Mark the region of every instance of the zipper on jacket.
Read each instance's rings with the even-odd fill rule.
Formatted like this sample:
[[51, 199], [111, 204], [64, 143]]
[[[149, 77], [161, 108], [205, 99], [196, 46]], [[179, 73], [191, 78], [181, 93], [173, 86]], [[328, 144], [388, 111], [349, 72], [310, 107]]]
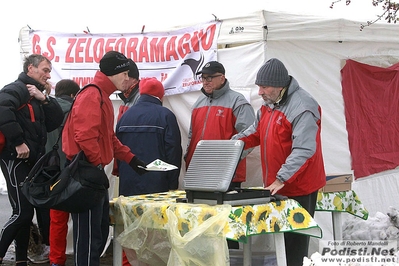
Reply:
[[200, 140], [202, 140], [205, 132], [207, 121], [210, 111], [212, 102], [212, 98], [209, 97], [208, 100], [209, 98], [209, 103], [205, 119], [204, 120], [203, 129], [201, 133]]
[[268, 133], [270, 126], [270, 125], [273, 120], [274, 113], [274, 109], [269, 108], [271, 107], [266, 107], [269, 109], [266, 111], [271, 112], [271, 113], [265, 133], [264, 143], [263, 147], [264, 146], [265, 170], [265, 178], [266, 184], [263, 185], [267, 185], [268, 172], [268, 168], [267, 157], [267, 147], [266, 143], [267, 141]]

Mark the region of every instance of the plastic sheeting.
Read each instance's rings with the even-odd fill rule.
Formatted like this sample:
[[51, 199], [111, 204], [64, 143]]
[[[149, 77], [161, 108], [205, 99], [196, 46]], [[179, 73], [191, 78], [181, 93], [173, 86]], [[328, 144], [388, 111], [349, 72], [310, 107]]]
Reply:
[[177, 203], [170, 205], [166, 212], [166, 217], [162, 217], [166, 224], [161, 228], [156, 228], [156, 224], [163, 224], [161, 223], [154, 223], [154, 217], [159, 217], [159, 208], [153, 208], [145, 211], [135, 222], [125, 211], [121, 212], [125, 229], [117, 238], [124, 249], [128, 258], [132, 265], [207, 265], [229, 265], [229, 254], [224, 229], [228, 221], [229, 214], [231, 210], [231, 205], [220, 205], [216, 214], [206, 219], [190, 219], [190, 223], [187, 225], [188, 219], [181, 221], [177, 217], [183, 217], [190, 214], [188, 209], [195, 209], [195, 205], [184, 203]]

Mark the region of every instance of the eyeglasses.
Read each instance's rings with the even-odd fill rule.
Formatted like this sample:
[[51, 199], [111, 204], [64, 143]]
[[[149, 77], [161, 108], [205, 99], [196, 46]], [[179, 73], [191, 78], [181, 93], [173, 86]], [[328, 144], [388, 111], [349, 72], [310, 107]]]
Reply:
[[200, 76], [199, 79], [201, 82], [208, 81], [206, 82], [211, 82], [213, 78], [219, 77], [223, 75], [213, 75], [215, 76], [211, 76], [203, 77], [205, 76]]

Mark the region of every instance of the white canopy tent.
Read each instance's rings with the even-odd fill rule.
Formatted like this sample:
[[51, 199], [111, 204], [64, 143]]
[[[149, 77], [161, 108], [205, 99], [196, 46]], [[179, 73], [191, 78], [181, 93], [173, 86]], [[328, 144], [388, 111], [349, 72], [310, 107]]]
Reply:
[[[250, 101], [256, 112], [263, 100], [257, 95], [257, 88], [254, 84], [256, 73], [260, 66], [268, 59], [274, 57], [279, 58], [286, 66], [290, 74], [298, 80], [300, 85], [317, 99], [322, 108], [322, 132], [323, 150], [326, 172], [330, 174], [334, 173], [352, 173], [351, 166], [351, 156], [349, 152], [341, 84], [341, 77], [340, 70], [345, 64], [345, 60], [350, 59], [376, 66], [387, 67], [399, 61], [399, 44], [398, 25], [390, 24], [375, 24], [360, 31], [361, 22], [342, 19], [328, 19], [319, 17], [270, 12], [262, 10], [245, 16], [223, 19], [218, 42], [218, 60], [226, 67], [226, 76], [233, 88], [249, 94]], [[389, 205], [399, 206], [399, 198], [393, 196], [399, 185], [399, 171], [391, 170], [353, 181], [353, 187], [372, 216], [377, 211], [386, 212]], [[182, 148], [185, 148], [190, 118], [190, 108], [200, 92], [168, 96], [163, 103], [177, 114], [183, 136]], [[261, 177], [258, 151], [256, 149], [249, 155], [247, 185], [261, 185]]]
[[[320, 17], [271, 12], [262, 10], [245, 16], [223, 19], [219, 39], [218, 59], [226, 68], [226, 75], [234, 89], [250, 89], [250, 101], [256, 111], [263, 101], [257, 94], [257, 88], [254, 84], [257, 71], [266, 60], [273, 57], [279, 58], [286, 66], [290, 75], [294, 76], [302, 87], [313, 95], [322, 107], [322, 137], [324, 161], [327, 174], [338, 174], [351, 173], [351, 155], [349, 150], [343, 99], [342, 94], [340, 69], [345, 65], [345, 60], [350, 59], [376, 66], [387, 67], [399, 61], [399, 26], [391, 24], [375, 24], [360, 31], [361, 22], [342, 19], [328, 19]], [[355, 180], [351, 186], [372, 216], [378, 211], [386, 213], [389, 206], [399, 207], [399, 197], [395, 196], [399, 190], [399, 171], [396, 169]], [[164, 104], [170, 108], [177, 114], [183, 135], [183, 147], [185, 147], [191, 103], [200, 95], [196, 92], [185, 95], [177, 95], [167, 98]], [[248, 166], [247, 186], [262, 185], [259, 157], [259, 150], [255, 149], [248, 157]], [[323, 230], [323, 239], [332, 239], [332, 224], [330, 214], [317, 212], [315, 218]], [[313, 239], [310, 252], [318, 250], [317, 240]], [[237, 27], [245, 28], [243, 33], [230, 33]], [[265, 245], [254, 245], [262, 250]]]
[[[328, 174], [340, 174], [351, 173], [351, 156], [348, 146], [348, 135], [346, 129], [340, 70], [345, 64], [345, 60], [350, 59], [377, 66], [387, 67], [399, 61], [399, 25], [389, 24], [375, 24], [360, 31], [361, 22], [357, 21], [273, 12], [263, 10], [238, 17], [223, 18], [219, 35], [217, 57], [226, 69], [226, 76], [233, 89], [240, 91], [247, 97], [256, 111], [262, 103], [262, 99], [257, 95], [258, 90], [254, 83], [257, 71], [266, 60], [273, 57], [279, 58], [286, 66], [290, 75], [294, 76], [302, 87], [314, 96], [322, 107], [322, 136], [325, 167]], [[394, 169], [353, 181], [353, 188], [372, 216], [378, 211], [386, 213], [389, 206], [399, 206], [399, 197], [395, 196], [399, 190], [399, 170]], [[199, 91], [166, 96], [163, 104], [176, 114], [182, 135], [182, 146], [184, 151], [186, 145], [192, 105], [200, 94]], [[258, 147], [248, 157], [248, 170], [246, 186], [257, 186], [262, 185], [261, 171]], [[316, 213], [316, 221], [321, 225], [325, 239], [331, 239], [331, 228], [330, 217], [324, 213]], [[21, 51], [31, 51], [26, 29], [21, 34]], [[116, 112], [121, 101], [114, 99], [114, 106]], [[180, 178], [182, 184], [185, 170], [182, 170]]]

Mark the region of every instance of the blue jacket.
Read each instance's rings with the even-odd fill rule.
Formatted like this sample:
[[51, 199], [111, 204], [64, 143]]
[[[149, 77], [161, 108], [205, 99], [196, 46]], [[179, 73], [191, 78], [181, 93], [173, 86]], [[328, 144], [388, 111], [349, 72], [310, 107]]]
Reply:
[[177, 166], [177, 170], [161, 172], [148, 172], [140, 177], [127, 163], [118, 161], [119, 173], [119, 194], [126, 196], [153, 193], [164, 192], [177, 189], [181, 165], [182, 156], [181, 135], [175, 115], [167, 108], [162, 106], [161, 101], [155, 97], [149, 95], [143, 94], [134, 106], [130, 107], [122, 116], [118, 122], [116, 128], [116, 134], [120, 141], [134, 152], [136, 156], [148, 164], [156, 159], [159, 159], [170, 164]]

